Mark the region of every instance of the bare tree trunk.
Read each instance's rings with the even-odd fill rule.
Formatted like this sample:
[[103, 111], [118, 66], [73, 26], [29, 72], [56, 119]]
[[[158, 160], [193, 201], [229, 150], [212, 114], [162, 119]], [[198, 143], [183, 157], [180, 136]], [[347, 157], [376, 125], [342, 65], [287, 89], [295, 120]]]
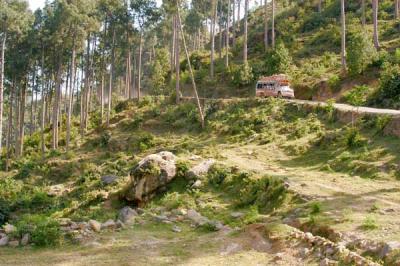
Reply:
[[237, 16], [237, 21], [239, 25], [239, 32], [240, 30], [240, 24], [241, 10], [241, 0], [237, 0], [238, 4], [238, 9], [237, 14], [238, 18]]
[[235, 47], [236, 43], [236, 16], [235, 18], [236, 14], [236, 0], [232, 0], [232, 31], [233, 35], [232, 33], [232, 46]]
[[83, 114], [81, 123], [80, 128], [80, 132], [82, 136], [84, 135], [87, 128], [89, 112], [90, 96], [90, 65], [91, 60], [90, 56], [91, 46], [91, 37], [89, 33], [87, 40], [86, 60], [85, 79], [85, 84], [84, 86], [85, 88], [83, 93], [84, 97], [82, 97], [83, 101]]
[[342, 72], [345, 73], [347, 68], [346, 59], [346, 27], [345, 8], [345, 0], [341, 0], [341, 56], [342, 68]]
[[210, 73], [211, 79], [214, 79], [214, 67], [215, 49], [215, 31], [217, 12], [217, 0], [213, 0], [212, 3], [212, 10], [211, 29], [211, 56], [210, 69]]
[[172, 18], [172, 33], [171, 38], [172, 36], [171, 45], [170, 59], [171, 63], [171, 73], [173, 73], [175, 65], [175, 50], [176, 32], [176, 18], [174, 15]]
[[373, 39], [375, 48], [378, 49], [380, 48], [380, 46], [378, 34], [378, 11], [379, 5], [378, 0], [372, 0], [373, 18], [373, 27], [374, 31], [373, 32]]
[[322, 11], [322, 0], [318, 0], [318, 12], [321, 13]]
[[193, 71], [190, 60], [189, 54], [187, 49], [185, 37], [181, 22], [180, 12], [178, 2], [177, 0], [176, 4], [178, 12], [178, 26], [180, 30], [181, 35], [186, 56], [186, 57], [188, 64], [189, 70], [191, 77], [193, 88], [197, 105], [199, 113], [202, 128], [206, 127], [205, 126], [205, 121], [203, 112], [201, 104], [199, 98], [195, 81]]
[[227, 13], [226, 30], [225, 29], [226, 37], [226, 49], [225, 54], [226, 52], [225, 59], [225, 67], [228, 68], [229, 68], [229, 60], [230, 40], [230, 12], [231, 4], [230, 0], [227, 0]]
[[265, 0], [264, 9], [264, 42], [265, 50], [269, 49], [268, 48], [268, 43], [269, 45], [268, 38], [268, 34], [269, 28], [268, 21], [268, 2], [269, 1]]
[[247, 64], [248, 52], [248, 16], [249, 0], [245, 0], [245, 7], [244, 24], [244, 35], [243, 52], [243, 63], [246, 64]]
[[8, 126], [6, 144], [6, 163], [5, 170], [8, 171], [9, 171], [10, 164], [11, 154], [12, 153], [11, 148], [13, 125], [13, 110], [14, 98], [15, 84], [15, 80], [14, 78], [11, 87], [9, 102], [9, 107]]
[[115, 28], [113, 25], [112, 44], [112, 56], [111, 60], [110, 77], [108, 93], [108, 104], [106, 120], [107, 127], [109, 127], [110, 123], [110, 119], [112, 104], [112, 90], [114, 78], [113, 76], [115, 60], [115, 43], [116, 33]]
[[271, 44], [273, 49], [275, 48], [275, 0], [272, 0], [272, 31], [271, 36], [272, 40]]
[[[175, 69], [176, 75], [176, 103], [179, 104], [181, 96], [180, 85], [180, 34], [175, 34], [176, 39], [175, 42], [175, 59], [176, 71]], [[178, 30], [178, 25], [176, 16], [174, 17], [175, 21], [175, 25], [176, 29], [173, 31], [177, 32]]]
[[[223, 31], [222, 22], [221, 20], [218, 24], [219, 32], [219, 59], [222, 59], [222, 55], [223, 43]], [[218, 22], [218, 18], [217, 16], [217, 20]], [[222, 16], [222, 14], [219, 15]], [[222, 13], [222, 10], [221, 11]]]
[[20, 107], [19, 116], [20, 114], [19, 121], [19, 132], [18, 145], [17, 156], [18, 158], [23, 156], [24, 145], [25, 129], [24, 124], [25, 126], [25, 112], [26, 96], [26, 92], [28, 85], [28, 76], [26, 79], [26, 84], [25, 84], [21, 87], [20, 96], [20, 104], [19, 109]]
[[32, 86], [31, 93], [31, 98], [30, 115], [30, 129], [29, 133], [31, 136], [34, 132], [34, 97], [35, 84], [36, 76], [36, 63], [33, 68]]
[[141, 95], [141, 83], [142, 69], [142, 65], [143, 41], [143, 33], [141, 29], [140, 36], [139, 52], [138, 69], [138, 78], [137, 76], [138, 82], [138, 86], [137, 90], [138, 94], [138, 101], [140, 101]]
[[366, 13], [365, 6], [365, 0], [362, 0], [361, 2], [361, 6], [362, 12], [361, 10], [362, 14], [362, 24], [364, 28], [366, 24], [366, 16], [365, 11]]
[[45, 154], [45, 139], [44, 135], [45, 119], [46, 102], [45, 91], [45, 83], [44, 64], [44, 48], [42, 48], [41, 70], [41, 116], [40, 120], [41, 138], [41, 152], [42, 160], [44, 160]]
[[2, 150], [3, 136], [3, 115], [4, 97], [4, 76], [5, 56], [5, 49], [6, 43], [7, 33], [3, 33], [3, 36], [1, 40], [0, 61], [0, 151]]
[[136, 79], [137, 65], [136, 54], [136, 50], [134, 50], [133, 57], [133, 61], [132, 78], [132, 92], [133, 98], [135, 97], [136, 87]]
[[399, 0], [395, 0], [395, 19], [398, 19], [399, 17], [399, 7], [400, 1]]
[[75, 43], [75, 39], [74, 37], [73, 43], [72, 56], [70, 70], [71, 75], [71, 79], [69, 91], [68, 107], [67, 111], [66, 140], [66, 151], [68, 152], [70, 148], [71, 130], [71, 121], [72, 113], [73, 99], [75, 79], [75, 75], [76, 55]]
[[58, 126], [59, 122], [59, 109], [60, 105], [61, 89], [61, 81], [62, 71], [61, 54], [60, 56], [59, 63], [56, 80], [55, 89], [55, 94], [53, 107], [52, 120], [53, 128], [52, 145], [52, 149], [57, 151], [58, 147], [58, 136], [59, 130]]

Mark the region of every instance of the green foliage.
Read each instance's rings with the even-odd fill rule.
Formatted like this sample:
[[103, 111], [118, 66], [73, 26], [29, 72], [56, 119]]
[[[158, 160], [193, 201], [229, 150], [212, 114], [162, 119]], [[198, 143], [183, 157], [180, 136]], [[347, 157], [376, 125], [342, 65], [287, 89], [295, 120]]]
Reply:
[[332, 74], [328, 80], [328, 84], [330, 89], [334, 92], [338, 91], [340, 88], [341, 84], [341, 80], [339, 76], [335, 74], [333, 74], [333, 76]]
[[363, 224], [361, 226], [362, 229], [365, 230], [374, 230], [378, 228], [379, 227], [376, 220], [373, 216], [368, 216], [363, 220]]
[[321, 213], [322, 209], [322, 206], [320, 202], [313, 202], [311, 205], [311, 210], [310, 214], [313, 215], [315, 215]]
[[189, 171], [190, 167], [190, 166], [187, 161], [179, 160], [176, 164], [176, 177], [180, 177], [185, 178], [188, 171]]
[[348, 66], [349, 74], [354, 76], [355, 75], [363, 73], [368, 66], [373, 62], [376, 57], [377, 53], [372, 43], [372, 39], [367, 32], [359, 27], [354, 27], [350, 32], [348, 37], [347, 52], [347, 62]]
[[21, 218], [16, 225], [17, 229], [17, 233], [20, 237], [27, 233], [30, 233], [32, 243], [39, 247], [50, 246], [55, 246], [61, 243], [62, 236], [59, 225], [57, 221], [51, 218], [44, 215], [27, 215]]
[[245, 86], [250, 85], [253, 81], [254, 76], [253, 75], [251, 66], [247, 63], [246, 63], [237, 67], [233, 67], [232, 72], [232, 83], [237, 87], [241, 87]]
[[378, 89], [370, 98], [369, 103], [376, 106], [388, 108], [400, 108], [400, 65], [393, 65], [389, 63], [385, 63], [383, 67], [383, 71], [381, 73], [380, 81], [380, 85]]
[[267, 52], [265, 60], [267, 72], [268, 75], [279, 74], [284, 73], [282, 74], [287, 74], [290, 70], [293, 64], [289, 51], [285, 46], [283, 42], [278, 42], [275, 49], [272, 49]]
[[111, 139], [111, 133], [108, 131], [106, 131], [102, 133], [99, 140], [99, 143], [101, 147], [107, 147], [107, 146], [109, 143]]
[[208, 181], [212, 186], [217, 187], [221, 185], [225, 180], [228, 177], [229, 173], [227, 169], [224, 166], [220, 165], [213, 165], [209, 171], [208, 174]]
[[142, 132], [136, 136], [134, 141], [132, 144], [134, 150], [137, 151], [145, 151], [155, 146], [156, 144], [154, 135], [150, 133], [146, 132]]
[[161, 95], [166, 94], [167, 84], [167, 80], [170, 67], [168, 52], [166, 49], [162, 48], [156, 50], [156, 57], [153, 61], [150, 67], [149, 86], [153, 95]]
[[344, 139], [345, 137], [345, 143], [348, 148], [358, 148], [363, 146], [367, 143], [366, 142], [365, 138], [363, 138], [360, 132], [357, 128], [353, 127], [350, 127], [345, 134]]
[[366, 104], [367, 100], [368, 97], [372, 89], [365, 85], [359, 85], [361, 86], [356, 86], [352, 88], [352, 89], [345, 93], [343, 97], [346, 103], [348, 103], [354, 106], [362, 106]]

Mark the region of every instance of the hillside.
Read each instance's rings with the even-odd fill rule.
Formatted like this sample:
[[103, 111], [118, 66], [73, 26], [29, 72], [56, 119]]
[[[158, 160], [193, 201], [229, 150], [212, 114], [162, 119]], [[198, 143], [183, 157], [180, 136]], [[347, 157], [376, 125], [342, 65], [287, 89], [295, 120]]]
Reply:
[[[96, 128], [84, 139], [75, 139], [75, 149], [65, 154], [51, 153], [43, 162], [33, 148], [23, 159], [16, 162], [11, 173], [3, 173], [0, 182], [4, 218], [16, 226], [15, 238], [30, 232], [34, 246], [64, 244], [62, 249], [1, 248], [0, 253], [5, 265], [19, 265], [31, 262], [36, 265], [59, 263], [65, 265], [125, 263], [132, 260], [140, 264], [182, 263], [192, 265], [210, 263], [224, 265], [230, 261], [240, 265], [271, 261], [284, 265], [317, 265], [324, 257], [345, 262], [354, 260], [351, 256], [318, 248], [309, 248], [307, 243], [297, 238], [299, 229], [344, 245], [367, 258], [390, 265], [395, 258], [393, 253], [386, 253], [384, 243], [400, 240], [397, 219], [400, 203], [400, 192], [395, 188], [398, 181], [399, 139], [382, 136], [382, 120], [372, 118], [360, 120], [354, 128], [337, 122], [329, 107], [321, 108], [312, 113], [295, 104], [276, 99], [212, 101], [206, 103], [207, 125], [206, 130], [200, 130], [195, 113], [195, 106], [189, 102], [177, 106], [169, 105], [168, 100], [147, 98], [139, 103], [125, 102], [118, 104], [109, 129]], [[128, 174], [144, 156], [168, 150], [177, 156], [177, 176], [165, 191], [143, 207], [134, 223], [116, 231], [104, 224], [99, 234], [79, 224], [93, 219], [100, 222], [115, 221], [121, 208], [128, 205], [134, 208], [136, 203], [127, 201], [123, 196], [129, 183]], [[193, 185], [187, 173], [190, 168], [208, 159], [216, 160], [215, 165]], [[199, 226], [186, 214], [194, 211], [215, 222]], [[106, 186], [103, 176], [115, 176], [116, 181]], [[72, 222], [78, 224], [76, 229], [64, 228]], [[34, 137], [26, 143], [34, 143]], [[57, 229], [60, 224], [63, 231]]]

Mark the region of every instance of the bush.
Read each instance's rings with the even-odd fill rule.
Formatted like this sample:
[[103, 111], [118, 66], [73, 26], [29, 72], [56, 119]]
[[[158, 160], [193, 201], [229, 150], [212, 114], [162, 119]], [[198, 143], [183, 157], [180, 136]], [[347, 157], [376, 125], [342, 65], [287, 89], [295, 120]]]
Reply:
[[345, 135], [345, 142], [348, 148], [358, 148], [364, 146], [366, 143], [365, 139], [362, 137], [358, 129], [353, 127], [348, 129]]
[[267, 52], [265, 60], [266, 64], [267, 74], [270, 75], [284, 73], [286, 73], [290, 70], [293, 63], [289, 51], [282, 42], [278, 42], [275, 49], [270, 50]]
[[20, 238], [25, 234], [30, 233], [32, 243], [39, 247], [50, 246], [55, 246], [60, 244], [62, 235], [58, 221], [44, 215], [26, 215], [16, 224], [17, 230], [17, 234]]
[[380, 85], [378, 89], [369, 99], [369, 103], [375, 106], [389, 108], [400, 108], [400, 65], [393, 65], [389, 63], [385, 63], [383, 67], [383, 71], [381, 73], [380, 81]]
[[227, 177], [229, 173], [228, 173], [227, 169], [220, 165], [216, 165], [212, 166], [208, 174], [208, 181], [211, 185], [216, 186], [216, 187], [221, 185], [225, 180]]
[[232, 82], [235, 86], [240, 87], [250, 85], [253, 80], [254, 76], [253, 78], [252, 68], [248, 65], [250, 64], [246, 63], [240, 66], [233, 69], [232, 74]]
[[367, 97], [368, 97], [372, 89], [365, 85], [359, 85], [361, 86], [356, 86], [349, 91], [345, 93], [343, 97], [345, 102], [350, 104], [354, 106], [361, 106], [365, 105], [367, 101]]
[[376, 57], [377, 53], [371, 41], [372, 39], [367, 32], [359, 27], [355, 27], [350, 33], [348, 37], [347, 52], [347, 61], [349, 74], [354, 76], [363, 73], [368, 66], [373, 62]]

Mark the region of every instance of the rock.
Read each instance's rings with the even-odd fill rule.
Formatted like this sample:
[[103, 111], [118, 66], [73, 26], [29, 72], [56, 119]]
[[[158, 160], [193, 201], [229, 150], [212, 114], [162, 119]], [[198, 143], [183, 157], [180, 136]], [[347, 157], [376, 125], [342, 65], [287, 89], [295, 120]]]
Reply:
[[72, 222], [72, 220], [68, 218], [60, 218], [59, 220], [58, 218], [59, 225], [62, 226], [67, 227], [65, 226], [70, 226]]
[[201, 157], [197, 155], [191, 155], [193, 156], [189, 157], [189, 160], [196, 161], [201, 159]]
[[116, 223], [112, 220], [111, 219], [107, 221], [101, 225], [101, 229], [115, 229], [116, 227]]
[[322, 266], [335, 266], [340, 264], [336, 261], [331, 260], [327, 258], [326, 258], [322, 260], [319, 265]]
[[135, 219], [138, 215], [138, 213], [133, 209], [127, 206], [123, 208], [122, 208], [119, 213], [118, 218], [121, 222], [127, 225], [131, 225], [134, 224], [135, 220]]
[[239, 252], [243, 249], [242, 245], [241, 245], [237, 243], [231, 243], [219, 254], [224, 256]]
[[9, 237], [7, 235], [3, 235], [0, 239], [0, 247], [3, 247], [8, 245], [9, 241]]
[[201, 188], [202, 184], [202, 181], [200, 180], [196, 180], [195, 182], [191, 187], [196, 189]]
[[198, 179], [207, 174], [212, 166], [216, 163], [215, 160], [211, 159], [204, 161], [190, 169], [187, 173], [186, 176], [189, 180], [194, 180]]
[[384, 244], [380, 253], [380, 257], [383, 258], [387, 256], [394, 251], [400, 249], [400, 242], [396, 241], [391, 241]]
[[20, 246], [25, 246], [29, 244], [30, 240], [30, 234], [27, 233], [26, 235], [25, 233], [21, 240], [20, 244], [22, 245]]
[[282, 260], [284, 256], [284, 254], [282, 253], [276, 253], [273, 259], [275, 262], [278, 261]]
[[4, 231], [6, 234], [10, 234], [16, 232], [17, 228], [14, 226], [10, 224], [7, 224], [3, 226]]
[[150, 155], [141, 160], [133, 169], [130, 174], [130, 183], [125, 193], [125, 198], [130, 201], [132, 201], [139, 205], [144, 203], [153, 197], [156, 192], [164, 187], [175, 178], [176, 172], [175, 155], [169, 152], [161, 152], [159, 153]]
[[14, 241], [9, 241], [8, 246], [9, 244], [9, 246], [14, 248], [19, 246], [19, 241], [17, 240], [12, 240]]
[[122, 221], [118, 220], [117, 219], [116, 226], [118, 228], [125, 228], [126, 226]]
[[92, 242], [87, 243], [86, 242], [85, 247], [89, 247], [94, 248], [103, 246], [100, 244], [102, 243], [100, 243], [96, 241], [92, 241]]
[[116, 183], [116, 182], [119, 178], [118, 176], [114, 175], [104, 175], [106, 176], [102, 176], [101, 179], [102, 183], [106, 185], [110, 185], [111, 184]]
[[89, 225], [92, 230], [96, 232], [100, 232], [102, 227], [102, 224], [99, 222], [95, 220], [89, 220]]
[[303, 248], [302, 250], [301, 248], [300, 255], [302, 258], [306, 258], [310, 253], [311, 251], [307, 248]]
[[175, 225], [172, 227], [172, 231], [178, 233], [180, 233], [182, 231], [181, 228]]
[[164, 215], [158, 215], [154, 216], [155, 221], [158, 222], [163, 222], [168, 221], [168, 217]]
[[230, 215], [231, 217], [235, 219], [242, 218], [244, 215], [244, 213], [240, 212], [232, 212]]
[[66, 190], [64, 186], [65, 185], [60, 184], [58, 185], [54, 185], [49, 187], [48, 192], [47, 191], [48, 196], [54, 197], [55, 196], [61, 196]]
[[208, 223], [210, 223], [209, 219], [203, 216], [196, 211], [192, 209], [189, 209], [187, 213], [187, 218], [193, 222], [198, 226], [200, 226], [204, 225]]

